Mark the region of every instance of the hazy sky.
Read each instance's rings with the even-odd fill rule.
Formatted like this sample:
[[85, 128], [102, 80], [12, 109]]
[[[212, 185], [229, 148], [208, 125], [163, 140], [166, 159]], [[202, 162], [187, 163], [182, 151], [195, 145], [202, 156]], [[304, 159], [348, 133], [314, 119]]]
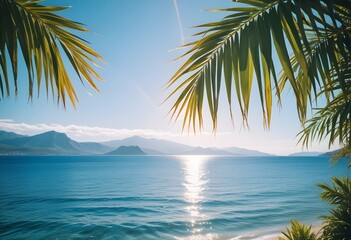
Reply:
[[[196, 32], [192, 27], [206, 22], [220, 20], [223, 15], [202, 10], [234, 6], [231, 0], [143, 0], [139, 1], [121, 0], [48, 0], [43, 4], [52, 5], [65, 5], [73, 7], [60, 13], [66, 17], [85, 24], [92, 33], [79, 34], [90, 42], [91, 46], [104, 57], [105, 61], [98, 70], [105, 81], [98, 84], [101, 93], [96, 93], [87, 86], [82, 86], [74, 72], [69, 68], [70, 76], [76, 88], [79, 99], [76, 109], [69, 105], [65, 111], [62, 106], [58, 106], [51, 96], [47, 98], [44, 89], [40, 93], [40, 97], [28, 102], [27, 77], [25, 70], [19, 72], [19, 96], [7, 98], [1, 102], [0, 121], [0, 129], [31, 135], [49, 130], [55, 130], [67, 133], [71, 138], [81, 141], [102, 141], [122, 138], [137, 135], [168, 139], [187, 144], [205, 146], [236, 146], [279, 154], [286, 154], [302, 150], [300, 146], [296, 146], [297, 140], [295, 136], [301, 129], [297, 116], [295, 104], [291, 91], [284, 92], [282, 110], [275, 106], [273, 110], [271, 131], [265, 131], [257, 95], [254, 88], [249, 119], [250, 130], [243, 129], [237, 107], [234, 103], [235, 127], [232, 127], [225, 98], [222, 98], [219, 114], [220, 119], [217, 135], [211, 133], [210, 115], [205, 116], [205, 128], [203, 133], [181, 133], [181, 122], [170, 122], [170, 118], [167, 114], [171, 106], [172, 101], [161, 104], [170, 92], [163, 87], [183, 61], [172, 62], [183, 50], [174, 50], [184, 42], [190, 42], [190, 35]], [[310, 150], [317, 151], [326, 151], [328, 145], [315, 143]], [[25, 65], [21, 59], [20, 67]]]

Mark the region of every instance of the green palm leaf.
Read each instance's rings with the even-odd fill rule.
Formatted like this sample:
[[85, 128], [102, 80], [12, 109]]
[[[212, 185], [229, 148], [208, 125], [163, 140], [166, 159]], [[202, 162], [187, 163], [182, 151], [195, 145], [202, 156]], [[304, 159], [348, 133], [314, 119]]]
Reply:
[[[184, 45], [191, 48], [180, 58], [189, 57], [168, 82], [168, 87], [174, 88], [168, 98], [175, 97], [175, 102], [171, 110], [172, 116], [176, 118], [185, 113], [183, 128], [186, 126], [195, 128], [197, 122], [202, 128], [202, 118], [203, 98], [206, 97], [213, 124], [213, 130], [217, 129], [217, 116], [218, 94], [221, 86], [225, 86], [230, 110], [232, 112], [234, 91], [244, 122], [247, 123], [251, 91], [255, 72], [263, 115], [264, 125], [269, 127], [272, 109], [272, 96], [274, 91], [279, 103], [280, 93], [287, 85], [292, 88], [296, 97], [296, 105], [301, 122], [305, 123], [308, 108], [320, 95], [320, 89], [328, 99], [342, 92], [346, 102], [349, 98], [348, 77], [350, 72], [349, 68], [341, 66], [341, 62], [346, 63], [345, 59], [349, 59], [351, 42], [351, 24], [350, 17], [351, 1], [338, 0], [310, 1], [276, 1], [272, 0], [258, 1], [241, 0], [242, 5], [238, 7], [214, 10], [230, 13], [223, 20], [198, 26], [206, 29], [196, 34], [200, 39]], [[275, 54], [278, 58], [282, 69], [278, 83], [273, 61]], [[344, 112], [342, 121], [334, 122], [332, 128], [344, 132], [347, 127], [339, 125], [347, 122]], [[336, 91], [331, 89], [336, 80], [340, 87]], [[202, 94], [202, 86], [206, 82], [206, 94]]]
[[329, 136], [329, 145], [331, 146], [336, 142], [342, 145], [351, 146], [351, 66], [349, 63], [351, 58], [348, 59], [340, 59], [339, 65], [339, 71], [344, 73], [342, 76], [342, 80], [338, 80], [340, 76], [335, 68], [323, 73], [325, 79], [333, 79], [333, 81], [329, 82], [324, 87], [319, 94], [321, 95], [327, 92], [335, 93], [333, 100], [327, 103], [325, 107], [317, 110], [313, 117], [306, 122], [305, 127], [299, 134], [300, 136], [300, 141], [303, 145], [308, 146], [310, 142], [314, 139], [321, 141]]
[[345, 177], [340, 178], [333, 177], [332, 180], [333, 181], [332, 185], [324, 184], [319, 184], [319, 186], [323, 191], [320, 196], [323, 200], [337, 207], [334, 209], [330, 210], [331, 216], [323, 216], [324, 220], [324, 226], [322, 227], [323, 233], [321, 239], [351, 239], [351, 182], [349, 178]]
[[[199, 128], [202, 128], [202, 104], [203, 98], [206, 97], [213, 123], [213, 129], [215, 130], [217, 126], [217, 116], [219, 96], [223, 72], [223, 79], [230, 110], [232, 116], [232, 106], [233, 88], [235, 88], [237, 99], [245, 123], [247, 119], [254, 71], [258, 74], [263, 73], [266, 77], [272, 73], [272, 59], [269, 57], [271, 46], [263, 42], [268, 32], [260, 30], [259, 25], [267, 25], [271, 14], [268, 14], [268, 10], [275, 12], [275, 6], [279, 1], [256, 1], [254, 7], [244, 8], [220, 9], [214, 11], [222, 11], [235, 12], [221, 21], [198, 26], [199, 27], [210, 27], [205, 31], [195, 35], [205, 34], [202, 38], [187, 45], [191, 47], [189, 51], [182, 57], [191, 55], [183, 65], [168, 82], [168, 86], [176, 86], [168, 98], [179, 92], [180, 93], [172, 109], [173, 117], [179, 117], [182, 111], [185, 115], [183, 127], [187, 126], [196, 129], [196, 122], [198, 118]], [[260, 80], [260, 95], [263, 103], [262, 108], [265, 120], [270, 121], [271, 107], [271, 84], [266, 81], [262, 85]], [[250, 40], [251, 33], [261, 37], [262, 41], [258, 44]], [[200, 86], [206, 84], [206, 94], [202, 94]], [[259, 66], [260, 58], [264, 65], [264, 70]], [[188, 76], [182, 83], [178, 84], [181, 78]]]
[[284, 238], [280, 237], [277, 239], [282, 240], [315, 240], [319, 239], [317, 235], [312, 230], [312, 226], [306, 226], [305, 224], [301, 223], [296, 220], [292, 220], [291, 223], [291, 229], [287, 228], [286, 232], [282, 232], [282, 233], [284, 236]]
[[87, 32], [88, 30], [79, 23], [71, 21], [54, 13], [65, 9], [68, 7], [48, 6], [39, 5], [40, 0], [33, 1], [19, 0], [4, 0], [0, 2], [0, 49], [0, 85], [1, 97], [10, 95], [9, 79], [10, 77], [8, 59], [10, 60], [14, 82], [15, 91], [16, 95], [18, 91], [18, 46], [20, 47], [26, 66], [28, 74], [29, 98], [33, 97], [34, 86], [37, 82], [38, 95], [44, 77], [47, 94], [50, 88], [52, 95], [57, 97], [57, 101], [66, 105], [66, 95], [74, 106], [78, 99], [70, 78], [67, 73], [61, 53], [61, 47], [76, 72], [82, 83], [87, 82], [94, 90], [99, 91], [95, 83], [95, 79], [101, 80], [100, 76], [93, 68], [91, 64], [97, 65], [96, 60], [103, 61], [102, 57], [88, 46], [86, 41], [70, 32], [70, 30]]

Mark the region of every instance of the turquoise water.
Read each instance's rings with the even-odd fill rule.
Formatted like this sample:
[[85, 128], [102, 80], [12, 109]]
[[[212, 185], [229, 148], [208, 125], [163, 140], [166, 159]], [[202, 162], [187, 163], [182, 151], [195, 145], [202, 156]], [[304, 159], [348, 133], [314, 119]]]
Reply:
[[23, 156], [19, 157], [3, 156], [0, 160], [0, 239], [229, 239], [259, 239], [281, 232], [292, 218], [309, 223], [319, 223], [318, 216], [328, 213], [327, 206], [317, 198], [320, 190], [315, 184], [319, 182], [329, 182], [330, 176], [340, 176], [349, 174], [345, 164], [341, 163], [332, 167], [326, 157], [245, 157], [167, 156], [119, 157], [111, 156], [69, 157], [56, 156], [44, 157]]

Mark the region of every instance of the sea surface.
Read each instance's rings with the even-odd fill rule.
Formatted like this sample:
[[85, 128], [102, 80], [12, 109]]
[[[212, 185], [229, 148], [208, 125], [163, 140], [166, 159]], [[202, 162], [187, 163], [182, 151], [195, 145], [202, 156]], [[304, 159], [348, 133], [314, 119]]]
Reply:
[[320, 190], [315, 184], [330, 181], [331, 176], [351, 175], [344, 162], [332, 166], [327, 157], [233, 157], [211, 156], [83, 156], [64, 157], [60, 156], [1, 156], [0, 161], [0, 239], [230, 239], [263, 239], [277, 234], [288, 225], [290, 219], [297, 219], [305, 223], [317, 225], [321, 223], [320, 215], [328, 214], [328, 206], [319, 199]]

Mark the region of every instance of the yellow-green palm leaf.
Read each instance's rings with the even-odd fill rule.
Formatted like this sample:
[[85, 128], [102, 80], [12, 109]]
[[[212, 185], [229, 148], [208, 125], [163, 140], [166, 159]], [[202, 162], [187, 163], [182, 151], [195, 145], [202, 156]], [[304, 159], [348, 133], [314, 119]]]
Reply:
[[25, 1], [27, 0], [2, 0], [0, 3], [0, 86], [1, 98], [10, 95], [10, 88], [11, 68], [13, 76], [15, 92], [17, 95], [18, 89], [18, 53], [20, 49], [27, 68], [29, 85], [29, 98], [32, 98], [35, 84], [37, 85], [38, 93], [44, 79], [46, 91], [49, 94], [49, 89], [65, 107], [67, 95], [73, 106], [78, 99], [70, 78], [67, 73], [61, 53], [62, 49], [82, 82], [87, 82], [94, 90], [98, 90], [94, 79], [102, 80], [93, 68], [92, 64], [96, 65], [96, 60], [102, 60], [102, 57], [88, 46], [86, 41], [71, 32], [72, 31], [89, 31], [78, 23], [59, 16], [54, 13], [65, 9], [68, 7], [48, 6], [44, 6], [40, 4], [41, 0]]
[[[264, 124], [269, 127], [272, 109], [272, 95], [275, 94], [280, 102], [280, 93], [285, 86], [290, 85], [296, 97], [296, 104], [300, 120], [304, 124], [309, 104], [318, 94], [320, 88], [328, 85], [333, 79], [326, 79], [326, 72], [334, 68], [343, 84], [342, 91], [346, 90], [341, 76], [346, 73], [338, 67], [340, 58], [350, 56], [351, 37], [350, 30], [349, 11], [351, 4], [350, 0], [341, 0], [305, 1], [299, 0], [291, 1], [269, 0], [237, 0], [242, 4], [238, 7], [214, 10], [230, 13], [223, 20], [198, 26], [205, 29], [194, 36], [200, 38], [184, 46], [190, 48], [182, 57], [188, 57], [186, 61], [168, 82], [168, 87], [173, 89], [168, 98], [176, 98], [171, 111], [173, 117], [178, 118], [183, 112], [184, 116], [184, 127], [202, 127], [204, 100], [206, 98], [213, 124], [213, 129], [216, 130], [218, 107], [221, 86], [225, 86], [227, 98], [231, 112], [233, 98], [236, 97], [244, 122], [248, 119], [248, 112], [252, 85], [256, 76], [257, 83], [263, 115]], [[276, 55], [282, 69], [278, 82], [276, 70], [277, 63], [272, 62]], [[326, 95], [333, 94], [327, 91]], [[325, 82], [320, 81], [321, 76]]]
[[280, 237], [277, 239], [282, 240], [317, 240], [319, 239], [317, 235], [317, 234], [312, 231], [312, 226], [308, 226], [295, 220], [291, 220], [291, 229], [287, 228], [286, 232], [282, 232], [282, 235], [283, 233], [284, 237]]

